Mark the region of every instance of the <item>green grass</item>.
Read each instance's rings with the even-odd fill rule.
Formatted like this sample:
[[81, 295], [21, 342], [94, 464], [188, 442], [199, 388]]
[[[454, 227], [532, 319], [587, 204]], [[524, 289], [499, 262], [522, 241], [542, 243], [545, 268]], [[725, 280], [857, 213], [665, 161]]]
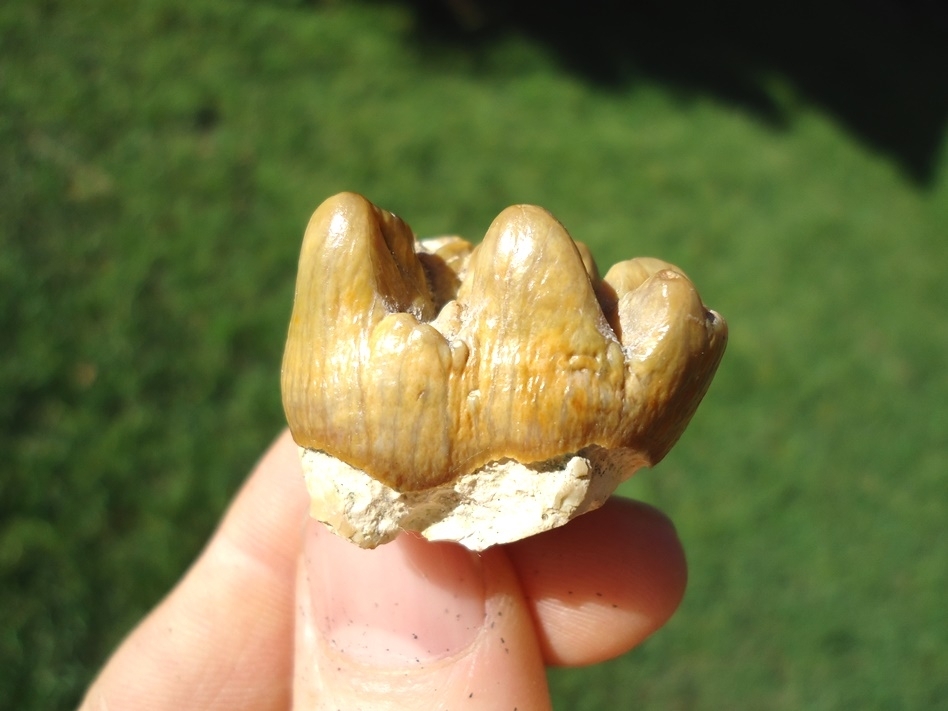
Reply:
[[562, 709], [948, 709], [948, 545], [946, 541], [948, 270], [948, 154], [933, 157], [933, 178], [921, 182], [891, 156], [856, 137], [780, 72], [762, 82], [787, 119], [777, 124], [714, 92], [647, 78], [608, 87], [563, 68], [551, 49], [512, 33], [476, 47], [421, 41], [413, 11], [399, 4], [164, 1], [71, 3], [10, 0], [0, 7], [0, 698], [23, 710], [70, 707], [118, 640], [187, 567], [258, 454], [282, 424], [278, 372], [302, 230], [312, 209], [334, 191], [355, 190], [405, 217], [420, 235], [457, 231], [477, 239], [500, 208], [519, 201], [543, 204], [593, 248], [601, 264], [648, 253], [680, 264], [731, 325], [732, 338], [716, 382], [682, 442], [656, 470], [636, 476], [624, 490], [660, 505], [677, 521], [692, 571], [686, 601], [668, 627], [630, 655], [592, 669], [551, 671], [554, 696]]

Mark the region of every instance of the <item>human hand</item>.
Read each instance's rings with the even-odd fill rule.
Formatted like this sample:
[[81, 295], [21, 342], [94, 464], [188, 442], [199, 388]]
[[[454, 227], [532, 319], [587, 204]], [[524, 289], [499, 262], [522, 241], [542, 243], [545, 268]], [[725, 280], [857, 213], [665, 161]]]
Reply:
[[294, 711], [317, 709], [414, 709], [442, 708], [535, 710], [550, 708], [544, 665], [592, 665], [626, 652], [663, 625], [676, 609], [685, 588], [686, 568], [681, 546], [670, 522], [649, 506], [617, 498], [559, 529], [475, 554], [453, 543], [431, 543], [409, 534], [375, 550], [363, 550], [337, 537], [306, 515], [308, 501], [294, 443], [285, 432], [262, 458], [201, 555], [183, 579], [123, 642], [89, 690], [79, 711], [217, 710]]

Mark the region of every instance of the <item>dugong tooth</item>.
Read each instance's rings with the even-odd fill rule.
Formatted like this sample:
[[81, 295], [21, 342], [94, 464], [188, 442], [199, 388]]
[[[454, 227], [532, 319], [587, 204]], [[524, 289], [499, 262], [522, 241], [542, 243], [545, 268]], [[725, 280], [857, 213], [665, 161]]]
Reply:
[[417, 241], [405, 222], [350, 192], [327, 199], [314, 213], [304, 237], [282, 373], [283, 402], [290, 429], [301, 450], [315, 516], [361, 545], [374, 547], [403, 529], [418, 530], [430, 538], [456, 540], [478, 549], [548, 529], [597, 506], [638, 466], [657, 463], [680, 436], [708, 387], [726, 345], [727, 324], [704, 305], [684, 272], [659, 259], [641, 258], [617, 264], [601, 279], [592, 254], [547, 211], [527, 204], [507, 208], [492, 223], [482, 243], [475, 248], [457, 236]]

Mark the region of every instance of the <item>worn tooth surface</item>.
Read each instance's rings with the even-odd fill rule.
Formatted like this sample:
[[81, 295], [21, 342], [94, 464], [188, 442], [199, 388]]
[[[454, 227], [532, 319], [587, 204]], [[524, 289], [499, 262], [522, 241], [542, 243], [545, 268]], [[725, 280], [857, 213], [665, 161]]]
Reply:
[[[327, 200], [312, 216], [304, 240], [282, 374], [284, 405], [292, 434], [302, 449], [314, 514], [360, 545], [378, 545], [404, 527], [479, 548], [549, 528], [596, 506], [637, 466], [658, 462], [680, 436], [710, 383], [725, 346], [727, 331], [723, 319], [705, 307], [684, 272], [659, 259], [641, 258], [617, 264], [601, 279], [589, 249], [573, 240], [559, 222], [543, 209], [523, 204], [506, 209], [493, 222], [479, 247], [453, 236], [417, 242], [407, 224], [355, 194], [343, 193]], [[537, 509], [518, 524], [501, 508], [529, 502]], [[469, 529], [496, 526], [488, 532]]]
[[456, 236], [447, 236], [422, 240], [416, 244], [417, 254], [427, 275], [436, 310], [440, 310], [449, 301], [454, 299], [461, 281], [466, 273], [471, 254], [474, 248], [468, 241]]
[[617, 310], [620, 337], [626, 356], [625, 404], [621, 441], [624, 445], [647, 453], [650, 463], [660, 461], [681, 435], [707, 389], [723, 353], [727, 335], [726, 324], [716, 313], [705, 308], [691, 282], [676, 268], [665, 268], [654, 272], [629, 291], [619, 291]]

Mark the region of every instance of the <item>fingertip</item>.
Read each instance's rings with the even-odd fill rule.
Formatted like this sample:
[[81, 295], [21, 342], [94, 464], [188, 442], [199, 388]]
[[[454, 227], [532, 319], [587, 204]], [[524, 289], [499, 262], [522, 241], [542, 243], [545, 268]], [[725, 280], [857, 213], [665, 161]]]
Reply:
[[624, 653], [641, 642], [665, 624], [681, 602], [687, 582], [687, 569], [684, 552], [674, 526], [663, 513], [643, 503], [614, 497], [600, 509], [580, 517], [564, 527], [513, 544], [508, 548], [535, 620], [547, 664], [573, 666], [597, 663]]

